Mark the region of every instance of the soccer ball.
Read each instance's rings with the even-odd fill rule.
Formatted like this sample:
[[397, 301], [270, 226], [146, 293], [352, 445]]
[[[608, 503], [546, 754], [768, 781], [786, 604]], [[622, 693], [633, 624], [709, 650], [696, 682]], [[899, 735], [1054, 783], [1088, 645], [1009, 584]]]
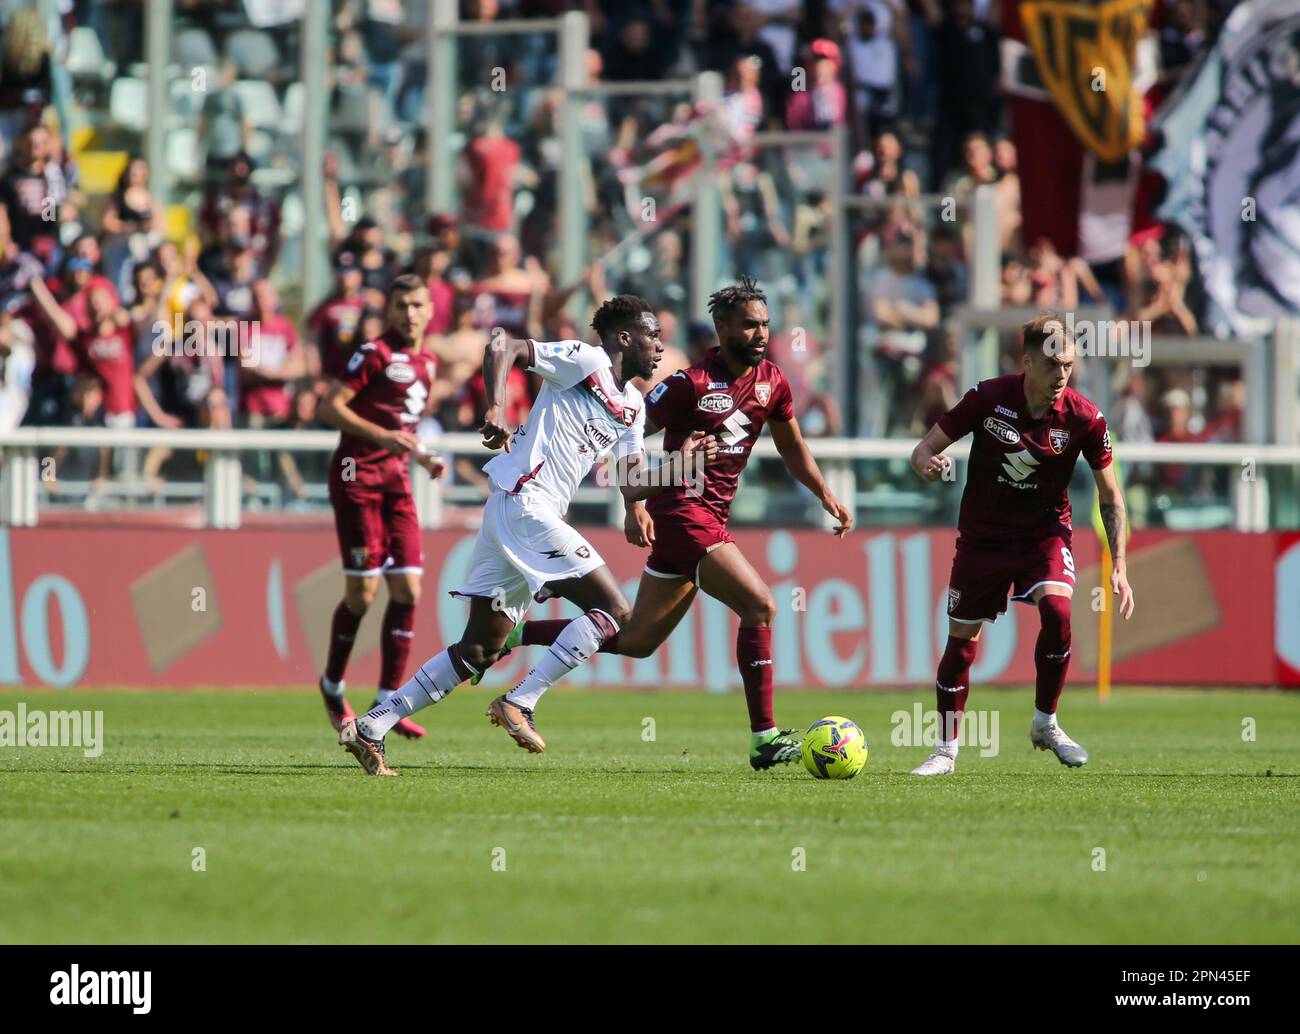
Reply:
[[851, 779], [861, 771], [868, 759], [868, 747], [861, 729], [852, 720], [839, 716], [827, 716], [813, 723], [805, 733], [802, 744], [802, 758], [805, 766], [814, 777], [820, 779]]

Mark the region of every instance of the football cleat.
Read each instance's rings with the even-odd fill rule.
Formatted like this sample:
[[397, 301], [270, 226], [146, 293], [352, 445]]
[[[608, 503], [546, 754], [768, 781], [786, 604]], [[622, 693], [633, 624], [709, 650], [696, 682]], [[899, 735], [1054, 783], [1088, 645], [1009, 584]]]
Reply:
[[486, 713], [493, 724], [504, 728], [520, 747], [534, 753], [545, 752], [546, 744], [535, 728], [533, 711], [510, 702], [504, 694], [491, 703]]
[[1054, 719], [1050, 724], [1041, 724], [1035, 721], [1031, 727], [1031, 742], [1036, 749], [1053, 752], [1060, 762], [1068, 767], [1080, 767], [1088, 762], [1087, 750], [1067, 736]]
[[941, 750], [936, 750], [921, 764], [911, 771], [911, 775], [922, 776], [935, 776], [951, 774], [955, 771], [955, 757]]
[[780, 764], [787, 764], [801, 757], [802, 741], [793, 738], [796, 734], [794, 730], [781, 730], [772, 739], [752, 747], [749, 756], [751, 767], [755, 770], [765, 770]]
[[[503, 659], [515, 648], [521, 645], [524, 623], [520, 622], [513, 627], [506, 640], [497, 660]], [[471, 676], [470, 681], [471, 685], [478, 685], [486, 674], [486, 668], [482, 671], [477, 672]]]
[[377, 776], [397, 776], [397, 772], [387, 765], [385, 757], [385, 747], [382, 740], [371, 740], [359, 731], [356, 718], [351, 718], [344, 721], [339, 736], [339, 743], [355, 757], [368, 775]]
[[324, 690], [323, 679], [317, 684], [331, 723], [336, 732], [341, 732], [343, 725], [345, 721], [356, 717], [349, 704], [343, 691], [336, 695], [332, 695]]

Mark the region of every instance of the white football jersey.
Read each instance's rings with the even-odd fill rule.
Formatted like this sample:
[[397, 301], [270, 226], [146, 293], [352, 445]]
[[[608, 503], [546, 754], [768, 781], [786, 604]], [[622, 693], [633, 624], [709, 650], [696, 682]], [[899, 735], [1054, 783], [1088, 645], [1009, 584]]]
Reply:
[[643, 452], [645, 408], [640, 392], [629, 383], [620, 391], [612, 375], [610, 358], [602, 348], [576, 340], [537, 342], [529, 340], [531, 354], [528, 369], [539, 374], [545, 381], [525, 424], [510, 437], [510, 452], [500, 452], [483, 469], [496, 487], [506, 492], [543, 501], [562, 515], [596, 460], [610, 456], [614, 461]]

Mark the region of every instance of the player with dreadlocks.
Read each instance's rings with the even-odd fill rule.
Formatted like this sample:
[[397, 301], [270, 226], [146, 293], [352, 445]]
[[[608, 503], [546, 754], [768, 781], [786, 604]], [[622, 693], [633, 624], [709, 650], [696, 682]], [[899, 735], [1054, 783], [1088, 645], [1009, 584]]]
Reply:
[[[769, 319], [765, 295], [748, 276], [738, 283], [714, 293], [708, 304], [720, 344], [698, 364], [672, 374], [646, 396], [645, 435], [665, 430], [665, 450], [678, 450], [701, 432], [717, 440], [718, 453], [698, 479], [629, 505], [624, 529], [630, 543], [651, 549], [630, 619], [600, 644], [599, 651], [644, 658], [656, 651], [680, 621], [700, 589], [729, 607], [739, 618], [736, 655], [747, 701], [751, 726], [750, 765], [758, 771], [797, 759], [801, 740], [778, 728], [773, 716], [772, 623], [777, 609], [771, 591], [743, 554], [727, 529], [729, 508], [755, 441], [767, 423], [780, 455], [793, 476], [809, 489], [838, 524], [834, 534], [842, 537], [852, 526], [852, 513], [830, 491], [804, 441], [794, 414], [790, 387], [780, 368], [767, 358]], [[551, 644], [568, 623], [563, 620], [533, 620], [515, 627], [506, 645]]]

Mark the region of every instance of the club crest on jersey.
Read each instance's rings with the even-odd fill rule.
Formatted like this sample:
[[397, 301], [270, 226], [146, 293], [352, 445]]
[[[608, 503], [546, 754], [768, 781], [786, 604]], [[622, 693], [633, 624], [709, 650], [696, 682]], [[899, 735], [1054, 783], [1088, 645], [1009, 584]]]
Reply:
[[719, 392], [703, 395], [697, 402], [697, 408], [702, 411], [717, 414], [726, 413], [734, 407], [734, 400], [730, 394]]
[[413, 368], [406, 362], [392, 362], [386, 368], [385, 373], [388, 378], [396, 383], [407, 384], [412, 383], [416, 378], [416, 374]]
[[770, 400], [771, 394], [771, 386], [770, 382], [758, 382], [755, 387], [755, 395], [759, 405], [766, 406]]
[[1049, 431], [1049, 442], [1054, 452], [1059, 455], [1064, 451], [1069, 438], [1069, 431], [1064, 429], [1053, 429]]
[[1004, 443], [1011, 445], [1019, 443], [1021, 439], [1020, 433], [1016, 429], [1005, 422], [994, 417], [987, 417], [983, 424], [984, 428]]
[[947, 591], [947, 610], [950, 614], [955, 610], [959, 603], [961, 595], [960, 590], [949, 587]]

